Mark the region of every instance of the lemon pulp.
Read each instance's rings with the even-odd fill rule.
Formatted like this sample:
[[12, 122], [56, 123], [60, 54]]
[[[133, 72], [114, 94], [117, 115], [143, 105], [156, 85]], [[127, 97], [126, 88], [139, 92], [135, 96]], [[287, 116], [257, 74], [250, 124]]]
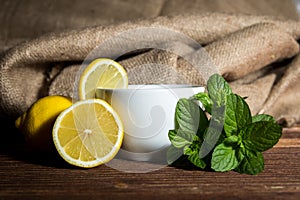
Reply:
[[123, 132], [123, 126], [119, 117], [112, 107], [104, 101], [99, 99], [90, 99], [77, 102], [60, 114], [55, 123], [53, 130], [53, 141], [61, 157], [69, 163], [81, 167], [86, 167], [86, 168], [98, 166], [111, 160], [116, 155], [120, 148], [122, 143], [124, 133]]

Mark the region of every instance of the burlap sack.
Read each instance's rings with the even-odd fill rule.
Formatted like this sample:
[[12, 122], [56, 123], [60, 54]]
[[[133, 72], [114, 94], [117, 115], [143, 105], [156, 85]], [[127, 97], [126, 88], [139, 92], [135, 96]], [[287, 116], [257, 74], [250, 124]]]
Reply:
[[[256, 112], [272, 113], [278, 120], [286, 122], [290, 125], [300, 120], [299, 114], [295, 114], [297, 109], [274, 110], [272, 105], [277, 105], [278, 98], [283, 96], [289, 100], [285, 107], [297, 104], [298, 99], [294, 99], [284, 90], [289, 87], [298, 76], [294, 74], [296, 60], [289, 66], [285, 68], [287, 62], [283, 62], [282, 71], [268, 67], [275, 63], [292, 59], [298, 54], [299, 48], [296, 41], [300, 36], [300, 23], [292, 20], [281, 20], [266, 16], [234, 15], [218, 13], [208, 13], [200, 15], [179, 15], [171, 17], [158, 17], [151, 19], [139, 20], [106, 26], [98, 26], [89, 28], [46, 35], [26, 43], [21, 44], [8, 51], [2, 59], [0, 65], [0, 103], [1, 113], [15, 117], [25, 111], [35, 101], [39, 98], [46, 95], [60, 95], [73, 96], [75, 79], [78, 74], [79, 67], [88, 54], [97, 46], [112, 36], [130, 29], [146, 27], [162, 27], [179, 32], [193, 39], [202, 45], [217, 67], [218, 72], [228, 79], [236, 92], [248, 97], [248, 101], [254, 115]], [[146, 64], [160, 63], [166, 65], [186, 78], [191, 83], [204, 84], [203, 80], [207, 79], [205, 72], [196, 76], [191, 71], [191, 65], [179, 56], [168, 52], [153, 50], [128, 57], [120, 61], [128, 71], [131, 83], [148, 83], [141, 73], [138, 77], [129, 72], [139, 65]], [[149, 72], [158, 73], [154, 65], [149, 65]], [[157, 79], [155, 83], [164, 82], [164, 79]], [[199, 49], [194, 49], [195, 55]], [[169, 38], [160, 38], [162, 41]], [[272, 70], [263, 70], [267, 67]], [[164, 72], [168, 76], [169, 71]]]
[[153, 0], [145, 2], [144, 0], [90, 0], [86, 1], [78, 0], [58, 0], [60, 1], [46, 0], [41, 1], [35, 0], [18, 1], [14, 0], [1, 0], [0, 13], [0, 22], [1, 26], [0, 37], [0, 52], [9, 48], [25, 40], [34, 39], [46, 33], [52, 32], [56, 32], [68, 29], [75, 29], [100, 25], [104, 26], [121, 22], [135, 20], [139, 18], [151, 18], [159, 16], [191, 14], [197, 14], [209, 12], [244, 13], [254, 15], [266, 15], [279, 17], [285, 19], [299, 19], [297, 11], [294, 2], [298, 0], [187, 0]]

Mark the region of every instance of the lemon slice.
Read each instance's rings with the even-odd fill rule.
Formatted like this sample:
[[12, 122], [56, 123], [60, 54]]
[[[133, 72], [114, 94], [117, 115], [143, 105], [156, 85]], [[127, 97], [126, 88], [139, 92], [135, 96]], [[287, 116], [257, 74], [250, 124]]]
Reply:
[[123, 138], [123, 125], [118, 115], [109, 104], [102, 100], [98, 99], [89, 99], [87, 100], [79, 101], [75, 103], [70, 107], [62, 112], [57, 118], [53, 128], [53, 140], [56, 148], [61, 157], [70, 164], [80, 167], [89, 168], [97, 166], [107, 162], [114, 158], [121, 146]]
[[79, 98], [82, 100], [86, 99], [95, 98], [95, 91], [97, 87], [110, 89], [121, 88], [127, 88], [128, 84], [128, 78], [127, 73], [123, 67], [118, 63], [113, 60], [106, 58], [99, 58], [90, 63], [83, 72], [80, 78], [79, 83]]

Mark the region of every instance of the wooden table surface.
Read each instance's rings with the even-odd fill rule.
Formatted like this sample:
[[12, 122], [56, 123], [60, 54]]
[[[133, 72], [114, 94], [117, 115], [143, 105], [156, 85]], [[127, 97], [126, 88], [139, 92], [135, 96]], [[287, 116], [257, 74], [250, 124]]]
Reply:
[[[146, 173], [129, 173], [115, 169], [105, 165], [90, 169], [80, 169], [69, 166], [56, 155], [36, 153], [29, 150], [24, 146], [23, 141], [15, 131], [11, 130], [6, 131], [1, 128], [0, 157], [0, 199], [40, 199], [42, 198], [61, 199], [65, 197], [75, 199], [250, 199], [300, 199], [300, 127], [296, 127], [291, 129], [285, 129], [282, 137], [279, 143], [272, 149], [264, 152], [265, 162], [265, 168], [264, 172], [256, 176], [244, 175], [233, 172], [222, 173], [202, 171], [182, 166], [177, 168], [168, 166]], [[136, 163], [135, 167], [143, 167], [144, 163]]]

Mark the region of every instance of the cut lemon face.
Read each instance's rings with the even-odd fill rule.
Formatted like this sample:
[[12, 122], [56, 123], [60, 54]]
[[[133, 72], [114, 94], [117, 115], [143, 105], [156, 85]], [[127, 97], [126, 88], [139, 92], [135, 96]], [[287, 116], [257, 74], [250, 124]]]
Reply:
[[128, 78], [127, 73], [123, 67], [118, 63], [113, 60], [105, 58], [99, 58], [90, 63], [83, 72], [80, 78], [79, 85], [79, 98], [82, 100], [86, 99], [95, 98], [95, 91], [97, 87], [110, 89], [121, 88], [127, 88], [128, 84]]
[[109, 104], [102, 100], [98, 99], [90, 99], [88, 100], [78, 101], [59, 115], [54, 125], [53, 132], [53, 140], [56, 148], [61, 157], [70, 164], [80, 167], [89, 168], [97, 166], [107, 162], [114, 158], [121, 146], [123, 138], [123, 125], [118, 115]]

